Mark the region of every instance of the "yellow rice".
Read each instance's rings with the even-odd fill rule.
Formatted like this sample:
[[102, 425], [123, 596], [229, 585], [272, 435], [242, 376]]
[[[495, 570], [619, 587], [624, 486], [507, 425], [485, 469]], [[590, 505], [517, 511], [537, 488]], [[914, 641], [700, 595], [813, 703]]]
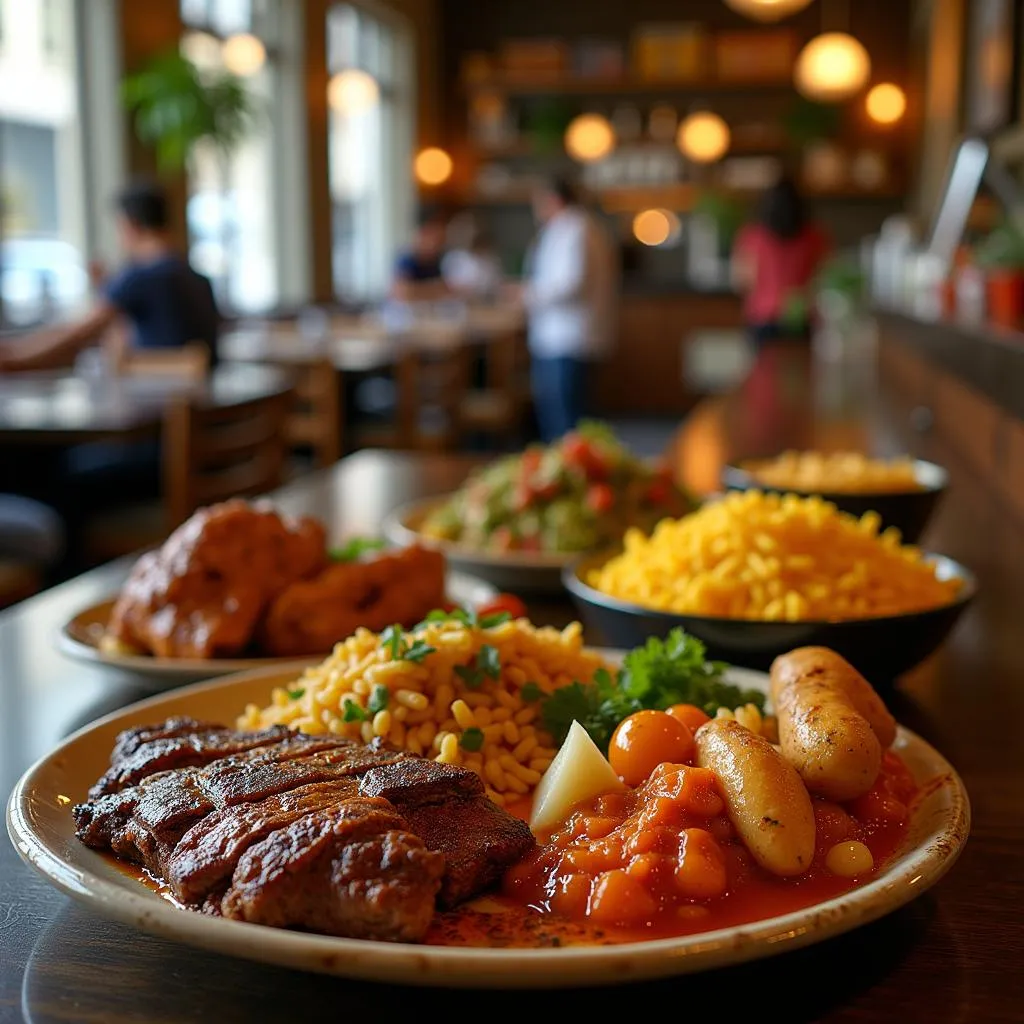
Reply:
[[[532, 682], [545, 694], [575, 681], [588, 682], [605, 661], [583, 649], [581, 626], [575, 622], [560, 631], [551, 627], [536, 628], [525, 619], [516, 619], [488, 629], [471, 628], [453, 620], [429, 624], [404, 637], [407, 644], [420, 640], [437, 650], [420, 661], [394, 660], [380, 636], [363, 628], [336, 646], [331, 656], [286, 687], [275, 688], [266, 707], [250, 704], [236, 722], [241, 729], [257, 729], [280, 723], [311, 734], [331, 733], [366, 742], [378, 735], [397, 747], [447, 763], [466, 765], [482, 777], [492, 800], [502, 803], [529, 795], [556, 754], [552, 740], [539, 723], [539, 703], [523, 699], [523, 687]], [[498, 679], [484, 678], [478, 687], [469, 685], [455, 671], [457, 666], [472, 665], [484, 644], [496, 649], [500, 665]], [[364, 710], [376, 687], [387, 688], [386, 706], [361, 721], [344, 722], [345, 701], [353, 701]], [[468, 729], [479, 729], [483, 736], [479, 750], [466, 749], [463, 738]]]
[[869, 458], [859, 452], [835, 452], [831, 453], [787, 451], [770, 460], [746, 463], [744, 467], [759, 484], [776, 489], [811, 493], [856, 494], [905, 492], [922, 490], [917, 478], [914, 460], [906, 456], [887, 460]]
[[649, 537], [634, 529], [626, 533], [623, 553], [588, 575], [590, 585], [614, 597], [654, 609], [707, 616], [776, 621], [841, 620], [902, 614], [941, 606], [954, 601], [960, 584], [955, 580], [941, 580], [916, 547], [901, 545], [899, 532], [891, 527], [879, 534], [880, 518], [872, 511], [857, 519], [818, 497], [782, 496], [751, 491], [730, 494], [678, 520], [663, 520]]

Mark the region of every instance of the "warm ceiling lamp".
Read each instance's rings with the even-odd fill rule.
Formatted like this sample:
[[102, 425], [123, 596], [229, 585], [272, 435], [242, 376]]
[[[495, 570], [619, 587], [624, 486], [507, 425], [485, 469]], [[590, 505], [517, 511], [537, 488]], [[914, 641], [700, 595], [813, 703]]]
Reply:
[[615, 145], [615, 135], [614, 130], [608, 119], [598, 114], [589, 113], [578, 116], [569, 123], [565, 135], [565, 148], [569, 155], [580, 162], [592, 162], [602, 159], [612, 151]]
[[905, 93], [899, 86], [892, 83], [882, 83], [873, 87], [869, 92], [866, 98], [866, 108], [869, 116], [876, 122], [883, 125], [889, 125], [894, 124], [902, 118], [906, 110], [907, 102]]
[[249, 33], [239, 33], [231, 36], [224, 41], [222, 48], [222, 60], [226, 69], [236, 75], [246, 77], [256, 74], [262, 67], [266, 58], [266, 50], [261, 40]]
[[364, 113], [376, 106], [379, 100], [379, 87], [377, 82], [368, 72], [355, 68], [349, 68], [332, 75], [328, 85], [328, 103], [335, 112], [347, 116], [353, 116]]
[[437, 186], [442, 184], [450, 178], [453, 171], [453, 162], [451, 156], [444, 150], [438, 147], [426, 147], [417, 154], [414, 163], [414, 172], [417, 179], [421, 184], [429, 186]]
[[672, 212], [662, 209], [647, 209], [636, 214], [633, 221], [633, 235], [643, 245], [655, 247], [673, 239], [678, 235], [680, 228], [678, 217]]
[[727, 6], [741, 14], [752, 19], [764, 22], [772, 22], [780, 20], [808, 6], [811, 0], [725, 0]]
[[828, 32], [815, 37], [802, 50], [797, 60], [795, 71], [795, 83], [800, 92], [810, 99], [822, 102], [838, 102], [849, 98], [859, 92], [869, 80], [871, 69], [870, 57], [862, 44], [851, 35], [841, 32]]
[[207, 32], [190, 32], [183, 36], [181, 44], [181, 52], [192, 64], [203, 70], [216, 69], [222, 66], [222, 45], [219, 39]]
[[718, 115], [708, 111], [692, 113], [681, 122], [677, 135], [677, 145], [683, 155], [693, 162], [702, 163], [711, 163], [721, 158], [727, 152], [730, 142], [730, 130], [725, 121]]

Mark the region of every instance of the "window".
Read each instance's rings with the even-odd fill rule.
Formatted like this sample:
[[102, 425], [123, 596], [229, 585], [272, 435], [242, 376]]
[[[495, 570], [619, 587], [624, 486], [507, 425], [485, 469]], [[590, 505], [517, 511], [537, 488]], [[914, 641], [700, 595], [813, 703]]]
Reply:
[[196, 30], [184, 37], [181, 50], [202, 70], [214, 73], [226, 70], [223, 58], [223, 39], [235, 33], [253, 33], [263, 42], [267, 55], [260, 68], [243, 79], [254, 98], [260, 113], [250, 133], [227, 159], [214, 147], [198, 146], [190, 162], [187, 218], [190, 240], [190, 259], [195, 268], [213, 280], [222, 304], [240, 313], [264, 312], [278, 302], [278, 261], [273, 204], [276, 190], [275, 131], [272, 102], [276, 76], [273, 24], [274, 5], [253, 0], [182, 0], [182, 19]]
[[15, 2], [4, 5], [4, 46], [0, 53], [0, 327], [25, 328], [73, 311], [87, 301], [85, 184], [83, 170], [80, 98], [74, 45], [57, 45], [58, 40], [75, 40], [75, 0], [48, 0], [43, 4]]
[[405, 232], [412, 196], [410, 165], [412, 128], [409, 95], [409, 68], [411, 53], [402, 24], [351, 4], [338, 4], [328, 12], [328, 67], [331, 74], [329, 138], [330, 181], [332, 202], [333, 269], [335, 294], [343, 300], [357, 302], [377, 300], [387, 293], [396, 248]]

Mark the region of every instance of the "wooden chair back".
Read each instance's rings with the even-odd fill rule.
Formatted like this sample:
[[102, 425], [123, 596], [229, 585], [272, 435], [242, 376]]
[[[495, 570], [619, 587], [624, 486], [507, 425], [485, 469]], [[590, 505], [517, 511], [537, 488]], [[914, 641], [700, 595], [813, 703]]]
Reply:
[[209, 372], [210, 352], [205, 343], [196, 341], [175, 349], [128, 349], [121, 355], [116, 367], [118, 374], [128, 376], [151, 376], [177, 379], [198, 383], [204, 380]]
[[308, 365], [294, 368], [294, 397], [288, 412], [286, 423], [286, 434], [289, 445], [307, 447], [312, 451], [316, 466], [320, 468], [332, 465], [341, 458], [343, 446], [343, 405], [341, 387], [341, 375], [330, 359], [324, 358]]
[[230, 407], [208, 408], [182, 400], [171, 403], [165, 412], [163, 466], [165, 506], [168, 532], [181, 524], [199, 507], [237, 496], [254, 496], [273, 490], [283, 483], [288, 444], [286, 426], [292, 394], [285, 392]]

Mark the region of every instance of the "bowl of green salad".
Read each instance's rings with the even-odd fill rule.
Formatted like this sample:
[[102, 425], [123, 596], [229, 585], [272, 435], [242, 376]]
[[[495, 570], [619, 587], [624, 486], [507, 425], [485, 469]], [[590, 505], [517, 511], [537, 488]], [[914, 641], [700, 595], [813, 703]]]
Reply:
[[562, 590], [562, 569], [579, 555], [615, 545], [629, 526], [649, 531], [663, 518], [684, 515], [693, 505], [674, 481], [668, 465], [642, 459], [620, 442], [606, 425], [588, 421], [550, 445], [531, 445], [521, 453], [502, 457], [472, 472], [458, 491], [402, 505], [384, 520], [384, 535], [395, 545], [419, 544], [442, 550], [452, 568], [473, 574], [503, 589], [548, 592]]

